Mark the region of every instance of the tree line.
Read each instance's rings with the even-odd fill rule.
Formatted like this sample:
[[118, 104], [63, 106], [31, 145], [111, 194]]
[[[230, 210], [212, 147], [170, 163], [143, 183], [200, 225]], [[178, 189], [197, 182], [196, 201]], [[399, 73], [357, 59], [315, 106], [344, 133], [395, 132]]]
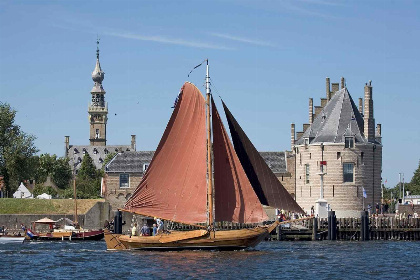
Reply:
[[[21, 182], [31, 183], [35, 181], [35, 186], [32, 191], [35, 196], [44, 193], [50, 194], [54, 197], [59, 197], [68, 198], [73, 197], [73, 180], [75, 180], [78, 198], [96, 198], [100, 196], [101, 179], [104, 174], [103, 170], [97, 170], [91, 157], [87, 154], [84, 157], [77, 175], [73, 174], [69, 164], [69, 159], [64, 157], [59, 157], [47, 153], [39, 155], [36, 154], [40, 151], [35, 147], [34, 143], [36, 136], [25, 133], [15, 122], [16, 111], [9, 104], [0, 102], [0, 177], [2, 177], [3, 193], [10, 198], [16, 190]], [[46, 183], [49, 177], [51, 184]]]
[[[15, 124], [15, 120], [16, 110], [12, 109], [9, 104], [0, 102], [0, 176], [3, 176], [3, 183], [5, 186], [5, 192], [10, 198], [18, 187], [21, 182], [28, 180], [35, 180], [36, 185], [33, 191], [34, 195], [45, 193], [66, 198], [73, 197], [73, 189], [72, 180], [75, 179], [78, 198], [95, 198], [100, 196], [100, 191], [101, 179], [104, 174], [103, 170], [97, 170], [91, 157], [87, 153], [84, 157], [77, 175], [72, 174], [68, 158], [47, 154], [36, 155], [39, 151], [34, 144], [35, 136], [26, 133], [22, 131], [19, 125]], [[419, 165], [415, 171], [411, 181], [405, 184], [405, 190], [410, 192], [413, 195], [420, 195], [420, 160]], [[393, 198], [398, 198], [400, 185], [398, 184], [392, 188], [384, 188], [384, 199], [391, 201], [391, 192]], [[44, 185], [49, 177], [56, 187]], [[104, 166], [112, 157], [116, 154], [109, 154], [105, 160]]]

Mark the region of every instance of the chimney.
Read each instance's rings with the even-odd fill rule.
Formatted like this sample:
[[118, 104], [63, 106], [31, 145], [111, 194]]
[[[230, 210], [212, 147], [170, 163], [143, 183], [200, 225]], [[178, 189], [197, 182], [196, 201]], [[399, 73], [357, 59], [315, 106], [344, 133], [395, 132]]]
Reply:
[[309, 123], [312, 124], [313, 122], [313, 98], [309, 98]]
[[346, 88], [345, 87], [345, 78], [343, 77], [341, 77], [340, 84], [340, 89]]
[[69, 144], [69, 136], [65, 136], [65, 152], [64, 154], [66, 158], [68, 156]]
[[359, 111], [362, 116], [363, 116], [363, 99], [361, 98], [359, 98]]
[[333, 96], [335, 92], [339, 91], [339, 83], [334, 83], [330, 84], [332, 85], [332, 90], [331, 97]]
[[330, 83], [330, 79], [328, 76], [326, 79], [326, 97], [328, 101], [331, 99]]
[[291, 149], [293, 152], [293, 148], [295, 144], [295, 125], [293, 122], [291, 125]]
[[380, 137], [381, 135], [381, 124], [377, 124], [376, 129], [376, 136]]
[[376, 135], [375, 137], [377, 142], [382, 143], [381, 128], [381, 124], [377, 124], [376, 131]]
[[370, 83], [366, 83], [364, 89], [364, 135], [368, 142], [374, 142], [375, 140], [375, 121], [373, 117], [373, 107], [372, 90], [371, 81], [368, 82]]
[[136, 135], [131, 135], [131, 149], [135, 151], [136, 151]]

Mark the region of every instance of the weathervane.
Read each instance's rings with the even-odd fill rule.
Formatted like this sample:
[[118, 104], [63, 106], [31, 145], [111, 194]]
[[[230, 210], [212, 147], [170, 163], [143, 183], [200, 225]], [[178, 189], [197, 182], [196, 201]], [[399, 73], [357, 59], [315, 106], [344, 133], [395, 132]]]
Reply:
[[97, 45], [96, 56], [97, 54], [97, 59], [99, 59], [99, 43], [100, 39], [98, 35], [97, 36], [97, 42], [96, 40]]

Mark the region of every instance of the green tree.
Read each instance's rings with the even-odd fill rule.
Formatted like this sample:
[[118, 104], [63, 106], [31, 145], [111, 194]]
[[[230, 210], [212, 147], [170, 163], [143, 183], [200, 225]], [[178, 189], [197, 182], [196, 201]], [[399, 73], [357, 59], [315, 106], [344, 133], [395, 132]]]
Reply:
[[[82, 161], [81, 166], [78, 172], [76, 180], [76, 184], [77, 198], [98, 198], [100, 195], [101, 178], [103, 177], [103, 170], [97, 170], [94, 164], [92, 159], [89, 154], [85, 154], [85, 155]], [[66, 197], [73, 197], [73, 189], [69, 188], [62, 194]]]
[[57, 196], [57, 191], [51, 186], [45, 186], [41, 184], [37, 184], [33, 190], [33, 193], [34, 197], [35, 197], [44, 193], [46, 193], [55, 197]]
[[72, 178], [72, 174], [71, 169], [69, 163], [69, 159], [67, 158], [58, 158], [56, 160], [53, 168], [52, 177], [53, 182], [57, 185], [58, 188], [63, 189], [64, 189], [69, 186], [69, 182], [70, 182]]
[[32, 156], [38, 151], [34, 145], [35, 137], [22, 131], [19, 125], [15, 124], [16, 111], [11, 108], [9, 104], [0, 102], [0, 174], [4, 176], [4, 182], [8, 196], [11, 196], [13, 192], [17, 189], [20, 182], [30, 178], [32, 171]]
[[81, 166], [78, 172], [77, 176], [78, 178], [89, 179], [96, 179], [97, 177], [97, 170], [94, 164], [92, 159], [89, 154], [85, 154], [82, 161]]
[[46, 182], [48, 176], [50, 176], [52, 180], [58, 188], [63, 189], [69, 186], [69, 183], [72, 177], [71, 170], [67, 158], [58, 158], [55, 154], [51, 155], [47, 153], [39, 156], [34, 156], [33, 164], [36, 167], [33, 173], [33, 177], [37, 183], [42, 183]]
[[415, 171], [410, 183], [406, 185], [406, 190], [411, 191], [409, 192], [413, 195], [420, 195], [420, 162], [419, 160], [419, 165], [417, 169]]
[[114, 158], [117, 153], [113, 152], [115, 153], [111, 153], [107, 155], [104, 161], [102, 169], [104, 170], [107, 164]]

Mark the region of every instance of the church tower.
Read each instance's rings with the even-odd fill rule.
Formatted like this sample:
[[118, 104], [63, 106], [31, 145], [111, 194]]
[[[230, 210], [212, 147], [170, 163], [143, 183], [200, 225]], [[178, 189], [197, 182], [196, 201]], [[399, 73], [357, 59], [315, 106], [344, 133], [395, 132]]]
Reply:
[[99, 58], [99, 40], [98, 38], [97, 43], [96, 57], [97, 57], [95, 69], [92, 73], [92, 80], [94, 81], [94, 85], [91, 91], [91, 102], [88, 108], [88, 113], [90, 128], [90, 146], [106, 146], [106, 131], [108, 108], [107, 104], [105, 101], [105, 91], [102, 85], [102, 82], [104, 78], [104, 73], [101, 68]]

